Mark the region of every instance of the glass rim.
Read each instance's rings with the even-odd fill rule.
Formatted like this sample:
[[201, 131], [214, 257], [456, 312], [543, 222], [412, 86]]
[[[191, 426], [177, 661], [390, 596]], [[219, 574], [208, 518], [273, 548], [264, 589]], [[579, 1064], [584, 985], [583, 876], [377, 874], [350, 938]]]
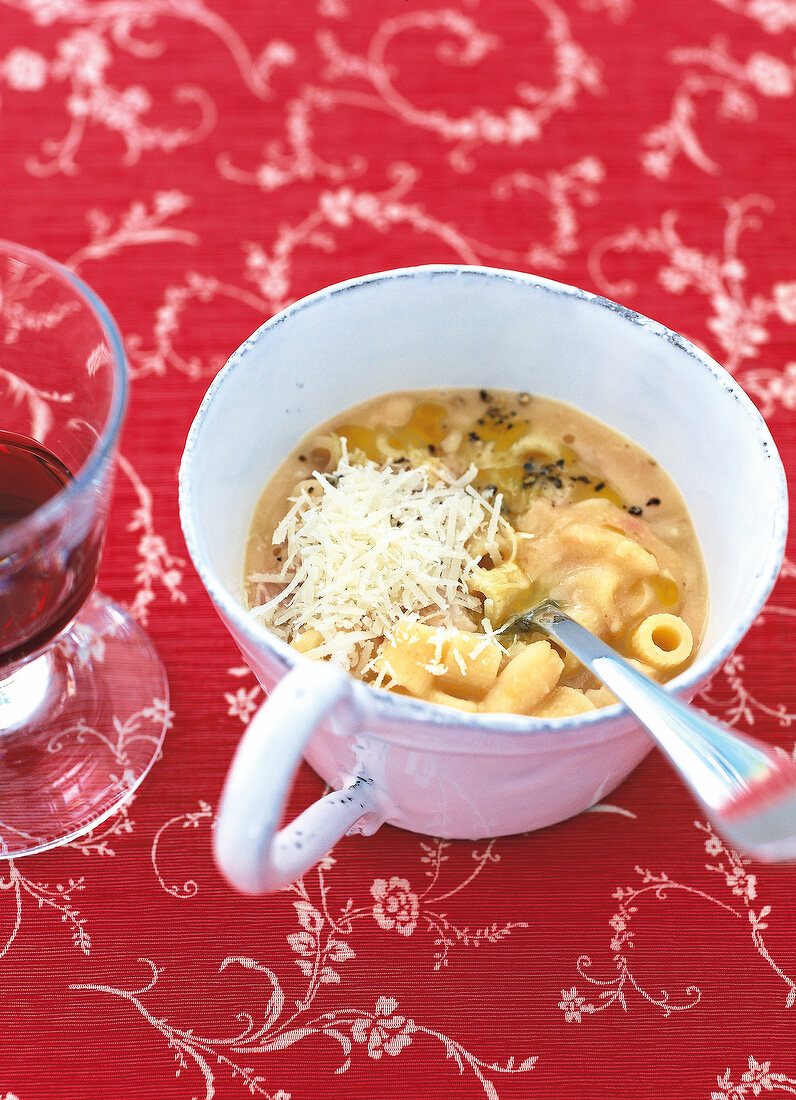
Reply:
[[93, 316], [100, 330], [106, 337], [110, 346], [113, 374], [113, 388], [108, 412], [101, 430], [87, 457], [66, 485], [32, 512], [0, 530], [0, 558], [4, 557], [4, 549], [19, 542], [20, 534], [43, 528], [57, 521], [59, 517], [96, 477], [111, 458], [118, 439], [126, 410], [129, 387], [129, 368], [122, 338], [118, 326], [106, 305], [84, 280], [64, 265], [37, 250], [0, 237], [0, 255], [13, 256], [29, 260], [31, 264], [50, 272], [73, 291]]

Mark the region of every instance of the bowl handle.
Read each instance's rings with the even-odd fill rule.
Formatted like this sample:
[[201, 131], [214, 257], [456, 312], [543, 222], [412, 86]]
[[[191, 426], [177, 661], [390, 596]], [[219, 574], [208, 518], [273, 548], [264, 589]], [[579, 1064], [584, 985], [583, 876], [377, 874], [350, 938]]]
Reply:
[[359, 777], [349, 786], [319, 799], [281, 830], [277, 829], [294, 774], [300, 762], [303, 748], [322, 720], [334, 709], [344, 724], [353, 718], [350, 677], [340, 668], [324, 662], [300, 662], [276, 686], [249, 724], [235, 753], [222, 794], [214, 832], [213, 847], [216, 864], [228, 883], [244, 894], [257, 895], [282, 889], [313, 867], [364, 815], [373, 814], [376, 820], [356, 831], [373, 833], [385, 817], [378, 806], [371, 778]]

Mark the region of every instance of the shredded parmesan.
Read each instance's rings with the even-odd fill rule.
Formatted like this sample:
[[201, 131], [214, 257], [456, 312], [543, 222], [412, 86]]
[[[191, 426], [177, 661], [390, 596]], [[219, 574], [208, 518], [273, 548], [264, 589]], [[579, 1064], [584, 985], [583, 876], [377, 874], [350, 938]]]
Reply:
[[398, 469], [373, 463], [351, 465], [343, 440], [343, 454], [333, 473], [316, 473], [303, 483], [273, 535], [273, 544], [283, 548], [281, 571], [271, 574], [257, 574], [256, 580], [283, 586], [270, 600], [252, 608], [252, 615], [291, 641], [307, 630], [318, 630], [324, 643], [313, 650], [313, 657], [328, 656], [349, 670], [355, 670], [372, 651], [372, 644], [389, 636], [397, 620], [434, 613], [444, 626], [452, 626], [451, 607], [479, 611], [481, 602], [469, 593], [465, 580], [478, 565], [467, 545], [477, 534], [496, 556], [501, 500], [490, 503], [471, 486], [477, 470], [473, 467], [456, 480], [438, 466]]

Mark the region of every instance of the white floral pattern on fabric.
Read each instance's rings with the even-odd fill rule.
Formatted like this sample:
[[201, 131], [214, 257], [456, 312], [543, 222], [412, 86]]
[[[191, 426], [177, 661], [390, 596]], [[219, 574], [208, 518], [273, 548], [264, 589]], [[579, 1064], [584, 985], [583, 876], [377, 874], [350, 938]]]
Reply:
[[772, 1061], [758, 1062], [752, 1054], [748, 1059], [748, 1069], [742, 1072], [739, 1083], [733, 1083], [730, 1068], [716, 1078], [720, 1091], [711, 1091], [710, 1100], [748, 1100], [749, 1096], [759, 1097], [763, 1092], [780, 1092], [784, 1094], [793, 1094], [796, 1086], [796, 1078], [783, 1072], [771, 1071]]
[[[352, 1096], [425, 1095], [501, 1098], [598, 1095], [637, 1100], [654, 1084], [659, 1100], [741, 1100], [796, 1092], [791, 1020], [795, 1006], [793, 872], [747, 863], [708, 828], [656, 754], [588, 814], [530, 836], [458, 843], [384, 827], [369, 839], [349, 838], [288, 890], [263, 900], [233, 896], [212, 865], [213, 808], [237, 740], [266, 695], [227, 638], [188, 560], [179, 527], [175, 481], [187, 429], [207, 386], [237, 346], [275, 312], [314, 290], [361, 273], [436, 261], [521, 269], [607, 295], [680, 331], [727, 366], [765, 415], [794, 482], [796, 397], [793, 146], [796, 0], [668, 0], [664, 6], [631, 0], [314, 0], [305, 6], [210, 0], [0, 0], [0, 138], [4, 235], [52, 254], [94, 287], [119, 322], [133, 380], [100, 585], [150, 631], [167, 664], [173, 694], [112, 731], [123, 780], [125, 743], [164, 722], [170, 726], [161, 761], [119, 814], [55, 851], [0, 865], [0, 958], [6, 1001], [0, 1079], [4, 1100], [37, 1100], [52, 1079], [64, 1094], [147, 1100], [153, 1095], [314, 1100], [348, 1089]], [[712, 714], [793, 754], [795, 571], [792, 545], [774, 592], [752, 630], [696, 701]], [[0, 408], [21, 407], [42, 439], [53, 428], [53, 410], [97, 382], [102, 349], [87, 347], [73, 393], [30, 388], [12, 360], [22, 334], [57, 328], [64, 314], [32, 310], [23, 280], [0, 270], [0, 309], [7, 324], [0, 357]], [[69, 643], [72, 666], [103, 661], [103, 639], [83, 630]], [[296, 809], [318, 797], [322, 783], [302, 766], [292, 796]], [[89, 714], [71, 736], [93, 737]], [[622, 1044], [606, 1042], [621, 1023]]]
[[599, 1013], [617, 1004], [626, 1012], [630, 1011], [628, 994], [635, 993], [666, 1016], [695, 1008], [702, 1000], [702, 991], [695, 985], [689, 985], [678, 1000], [672, 1000], [667, 989], [645, 989], [634, 976], [631, 955], [636, 945], [633, 925], [637, 925], [644, 910], [641, 901], [653, 898], [663, 903], [679, 893], [687, 893], [749, 924], [753, 944], [757, 952], [786, 987], [785, 1006], [789, 1010], [796, 1002], [796, 979], [787, 974], [771, 957], [762, 934], [769, 926], [766, 920], [773, 908], [766, 904], [757, 911], [749, 904], [757, 898], [757, 876], [748, 870], [750, 861], [726, 845], [708, 823], [695, 822], [696, 828], [706, 835], [704, 846], [707, 855], [719, 858], [719, 863], [706, 863], [706, 869], [722, 876], [729, 891], [744, 903], [740, 909], [701, 889], [674, 881], [664, 872], [656, 873], [637, 866], [636, 871], [641, 878], [641, 885], [617, 888], [612, 896], [620, 902], [618, 911], [608, 921], [613, 933], [610, 943], [617, 978], [598, 979], [592, 975], [592, 959], [584, 954], [577, 961], [578, 974], [589, 984], [600, 989], [599, 1003], [590, 1002], [573, 986], [568, 992], [563, 990], [559, 1006], [567, 1022], [581, 1022], [583, 1014]]
[[417, 895], [411, 891], [408, 880], [393, 875], [389, 881], [382, 879], [375, 880], [371, 887], [371, 893], [375, 900], [373, 915], [376, 922], [381, 928], [388, 931], [393, 930], [404, 936], [410, 936], [417, 926], [419, 903]]

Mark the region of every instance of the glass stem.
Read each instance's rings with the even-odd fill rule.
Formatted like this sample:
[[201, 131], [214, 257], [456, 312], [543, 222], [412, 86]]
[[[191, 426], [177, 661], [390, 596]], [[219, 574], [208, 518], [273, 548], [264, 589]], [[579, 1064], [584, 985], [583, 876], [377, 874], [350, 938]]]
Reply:
[[0, 738], [9, 734], [14, 733], [34, 723], [37, 712], [47, 703], [52, 674], [52, 659], [50, 650], [46, 650], [37, 657], [17, 666], [7, 672], [0, 672]]

